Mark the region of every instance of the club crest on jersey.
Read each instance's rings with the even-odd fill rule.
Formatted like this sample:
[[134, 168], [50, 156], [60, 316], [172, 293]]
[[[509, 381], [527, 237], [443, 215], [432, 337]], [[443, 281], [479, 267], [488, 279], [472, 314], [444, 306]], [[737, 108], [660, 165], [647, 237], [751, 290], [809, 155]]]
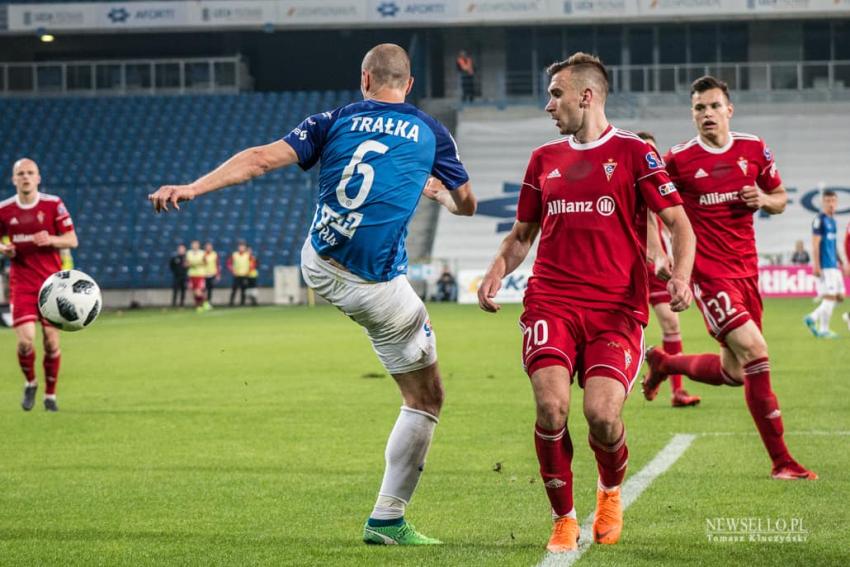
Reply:
[[738, 165], [744, 175], [747, 175], [748, 171], [748, 162], [745, 158], [741, 157], [737, 162]]
[[603, 164], [603, 169], [605, 173], [607, 180], [610, 182], [611, 179], [617, 166], [617, 162], [615, 162], [609, 158], [609, 162]]
[[40, 211], [36, 214], [38, 221], [41, 224], [43, 224], [45, 216], [44, 212]]

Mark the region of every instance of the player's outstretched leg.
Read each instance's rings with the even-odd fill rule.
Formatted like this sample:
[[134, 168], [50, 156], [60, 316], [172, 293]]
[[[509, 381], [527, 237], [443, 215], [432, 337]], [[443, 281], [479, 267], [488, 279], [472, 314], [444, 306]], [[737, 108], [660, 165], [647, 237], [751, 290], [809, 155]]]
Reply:
[[645, 398], [649, 401], [654, 400], [658, 393], [661, 383], [668, 378], [668, 374], [661, 369], [667, 356], [662, 350], [654, 346], [650, 346], [645, 353], [645, 357], [649, 370], [648, 374], [641, 379], [642, 392]]
[[[678, 373], [668, 375], [671, 387], [671, 405], [674, 407], [686, 407], [699, 405], [701, 397], [690, 395], [682, 386], [682, 375]], [[673, 334], [665, 334], [663, 337], [663, 349], [666, 354], [673, 355], [677, 355], [682, 353], [682, 343], [680, 334], [677, 333]]]
[[692, 380], [711, 385], [719, 385], [742, 386], [741, 382], [737, 381], [723, 369], [720, 355], [708, 353], [693, 355], [668, 355], [656, 347], [650, 347], [646, 353], [646, 359], [649, 369], [649, 373], [642, 381], [642, 387], [644, 395], [647, 400], [653, 400], [656, 396], [661, 383], [670, 373], [678, 373], [686, 375]]
[[405, 510], [411, 499], [423, 470], [443, 400], [443, 391], [436, 363], [423, 369], [394, 376], [402, 392], [405, 404], [389, 437], [385, 452], [386, 468], [380, 491], [372, 512], [364, 527], [363, 541], [368, 544], [389, 545], [428, 545], [441, 544], [439, 540], [422, 535], [404, 518]]
[[771, 475], [773, 479], [786, 480], [802, 479], [813, 480], [818, 478], [816, 473], [808, 470], [793, 459], [790, 454], [784, 441], [784, 427], [777, 399], [771, 388], [770, 379], [770, 365], [767, 356], [752, 361], [744, 366], [745, 395], [748, 407], [773, 464]]

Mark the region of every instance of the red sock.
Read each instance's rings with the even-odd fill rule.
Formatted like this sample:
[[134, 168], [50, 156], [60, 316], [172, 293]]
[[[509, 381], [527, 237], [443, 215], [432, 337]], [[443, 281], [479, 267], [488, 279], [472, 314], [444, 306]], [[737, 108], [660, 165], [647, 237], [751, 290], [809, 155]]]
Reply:
[[[664, 335], [663, 340], [663, 349], [667, 354], [674, 355], [680, 354], [683, 350], [682, 346], [681, 335], [677, 333], [678, 334]], [[682, 375], [677, 373], [668, 376], [668, 380], [670, 381], [672, 391], [674, 392], [682, 388]]]
[[198, 307], [203, 306], [204, 301], [204, 297], [200, 295], [195, 295], [194, 298], [195, 306]]
[[729, 377], [722, 368], [720, 356], [716, 354], [705, 353], [696, 355], [682, 355], [666, 356], [660, 367], [661, 371], [670, 374], [683, 374], [695, 381], [713, 385], [725, 385], [740, 386], [740, 383], [736, 382]]
[[61, 352], [58, 352], [52, 357], [45, 355], [43, 363], [46, 379], [46, 386], [45, 395], [55, 395], [56, 385], [58, 380], [58, 376], [61, 360]]
[[595, 454], [600, 481], [603, 486], [607, 488], [612, 488], [621, 485], [625, 476], [628, 459], [628, 449], [626, 444], [625, 431], [625, 427], [620, 437], [614, 444], [607, 445], [598, 441], [590, 434], [588, 438], [589, 443]]
[[744, 366], [744, 374], [745, 396], [748, 407], [770, 457], [775, 465], [781, 464], [792, 460], [783, 438], [784, 428], [777, 400], [771, 388], [769, 359], [765, 357], [750, 362]]
[[573, 452], [573, 448], [568, 430], [565, 428], [559, 431], [551, 431], [535, 425], [535, 446], [540, 468], [540, 472], [555, 516], [564, 516], [573, 511], [573, 496], [571, 463]]
[[34, 348], [26, 354], [22, 354], [18, 350], [18, 359], [20, 367], [27, 381], [31, 383], [36, 380], [34, 368], [36, 354]]

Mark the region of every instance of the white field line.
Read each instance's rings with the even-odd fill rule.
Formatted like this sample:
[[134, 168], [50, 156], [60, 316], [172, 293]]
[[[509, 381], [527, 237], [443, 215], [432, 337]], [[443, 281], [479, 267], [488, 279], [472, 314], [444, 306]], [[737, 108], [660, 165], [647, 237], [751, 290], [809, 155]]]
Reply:
[[[850, 431], [834, 430], [835, 431], [823, 430], [806, 430], [802, 431], [785, 431], [784, 436], [850, 436]], [[716, 436], [754, 436], [759, 434], [755, 431], [749, 432], [703, 432], [696, 435], [701, 436], [709, 437]]]
[[[655, 479], [665, 472], [681, 457], [697, 436], [693, 434], [676, 434], [668, 444], [646, 465], [639, 471], [628, 479], [623, 486], [621, 496], [623, 511], [627, 508], [646, 490]], [[578, 550], [574, 552], [562, 553], [548, 553], [537, 567], [564, 567], [572, 565], [579, 560], [592, 543], [592, 534], [593, 512], [585, 520], [581, 526], [581, 536]]]

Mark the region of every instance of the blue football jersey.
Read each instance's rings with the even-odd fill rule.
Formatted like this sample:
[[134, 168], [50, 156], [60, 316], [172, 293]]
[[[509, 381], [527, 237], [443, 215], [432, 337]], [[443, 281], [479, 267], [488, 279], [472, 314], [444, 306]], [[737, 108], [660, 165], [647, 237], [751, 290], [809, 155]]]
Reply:
[[468, 175], [460, 161], [455, 143], [445, 126], [413, 105], [365, 100], [309, 117], [283, 138], [297, 153], [300, 165], [305, 171], [320, 162], [318, 203], [310, 232], [311, 243], [319, 255], [332, 258], [360, 277], [372, 281], [387, 281], [407, 271], [406, 235], [408, 223], [412, 217], [425, 184], [431, 174], [452, 191], [468, 181]]
[[821, 268], [838, 268], [837, 245], [837, 224], [835, 219], [823, 213], [819, 213], [815, 218], [812, 226], [813, 234], [821, 236], [819, 250], [814, 252], [819, 254], [820, 264]]

